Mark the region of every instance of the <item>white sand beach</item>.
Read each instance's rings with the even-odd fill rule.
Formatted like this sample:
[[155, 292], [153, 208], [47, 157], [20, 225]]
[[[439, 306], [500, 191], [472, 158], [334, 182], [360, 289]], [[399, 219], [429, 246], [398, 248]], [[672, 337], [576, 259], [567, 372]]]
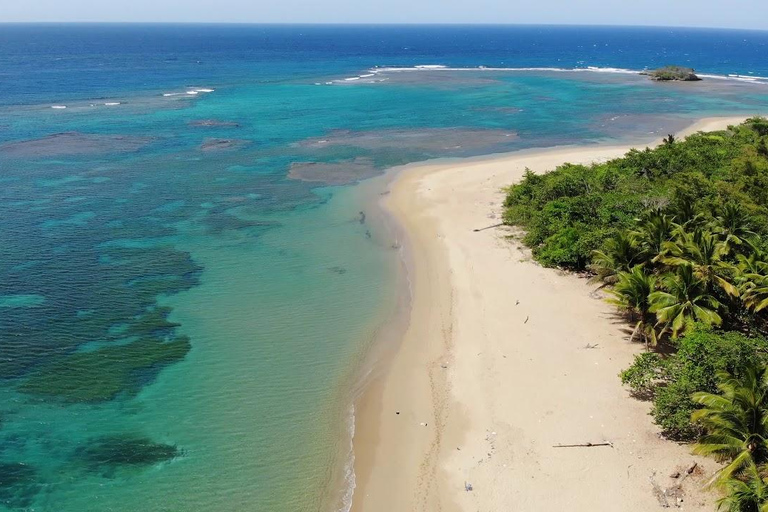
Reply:
[[[691, 456], [689, 448], [661, 438], [649, 415], [650, 404], [631, 398], [617, 376], [644, 347], [628, 342], [625, 322], [586, 279], [537, 265], [521, 245], [508, 237], [513, 233], [507, 226], [474, 231], [500, 223], [504, 187], [518, 181], [526, 168], [542, 173], [564, 162], [587, 163], [622, 156], [630, 146], [592, 146], [523, 151], [481, 159], [412, 165], [400, 170], [381, 201], [405, 231], [412, 300], [410, 319], [402, 342], [358, 403], [355, 442], [357, 485], [352, 510], [369, 512], [442, 511], [651, 511], [662, 507], [659, 492], [682, 483], [682, 502], [668, 497], [669, 505], [691, 510], [712, 510], [716, 496], [702, 489], [706, 475], [717, 467], [712, 461]], [[684, 132], [719, 129], [744, 118], [705, 118]], [[611, 443], [607, 446], [558, 448], [557, 444]], [[696, 461], [700, 467], [689, 477], [684, 470]], [[684, 475], [676, 479], [669, 476], [679, 470]]]

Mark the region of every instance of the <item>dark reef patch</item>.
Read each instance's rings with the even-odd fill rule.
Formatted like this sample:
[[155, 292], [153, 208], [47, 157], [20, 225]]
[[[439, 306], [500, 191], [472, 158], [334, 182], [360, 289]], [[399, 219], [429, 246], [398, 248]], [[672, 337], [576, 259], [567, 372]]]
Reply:
[[181, 451], [174, 445], [153, 442], [151, 439], [137, 435], [126, 434], [105, 436], [91, 440], [88, 444], [76, 450], [75, 457], [76, 461], [85, 465], [86, 470], [107, 477], [113, 477], [115, 472], [121, 468], [137, 468], [146, 467], [171, 460], [181, 455]]
[[172, 312], [172, 308], [168, 307], [156, 307], [135, 319], [135, 321], [129, 325], [125, 331], [121, 333], [124, 337], [139, 336], [137, 337], [152, 336], [168, 336], [177, 327], [181, 325], [167, 320], [168, 315]]
[[324, 136], [306, 139], [298, 143], [299, 147], [317, 150], [334, 146], [347, 146], [369, 150], [396, 149], [418, 150], [432, 152], [458, 150], [478, 150], [504, 144], [515, 140], [519, 137], [514, 131], [493, 129], [467, 128], [421, 128], [419, 129], [395, 129], [368, 131], [335, 130]]
[[191, 348], [189, 338], [182, 336], [169, 341], [156, 338], [144, 338], [128, 344], [109, 347], [90, 352], [73, 353], [45, 366], [34, 372], [18, 387], [20, 391], [36, 396], [61, 399], [67, 402], [97, 402], [110, 400], [121, 394], [133, 395], [145, 384], [152, 381], [159, 371], [165, 366], [183, 359]]
[[75, 132], [65, 132], [34, 139], [12, 142], [0, 145], [0, 154], [9, 157], [33, 158], [37, 157], [69, 156], [103, 154], [119, 152], [130, 152], [137, 151], [151, 142], [151, 138], [134, 136], [90, 134]]
[[204, 140], [199, 149], [204, 152], [213, 152], [239, 149], [250, 144], [251, 141], [239, 139], [229, 139], [209, 138]]
[[0, 462], [0, 503], [11, 509], [21, 509], [29, 507], [32, 503], [40, 487], [40, 483], [37, 478], [37, 471], [32, 467], [23, 463], [14, 463]]
[[211, 234], [220, 234], [226, 231], [234, 231], [251, 228], [269, 229], [281, 225], [277, 222], [269, 221], [247, 220], [229, 213], [212, 211], [205, 218], [204, 222], [207, 227], [207, 231]]
[[367, 178], [375, 176], [379, 173], [372, 160], [368, 158], [361, 157], [350, 160], [346, 160], [335, 162], [320, 163], [316, 162], [295, 162], [291, 164], [288, 176], [291, 179], [312, 182], [316, 182], [331, 185], [340, 185], [352, 183]]

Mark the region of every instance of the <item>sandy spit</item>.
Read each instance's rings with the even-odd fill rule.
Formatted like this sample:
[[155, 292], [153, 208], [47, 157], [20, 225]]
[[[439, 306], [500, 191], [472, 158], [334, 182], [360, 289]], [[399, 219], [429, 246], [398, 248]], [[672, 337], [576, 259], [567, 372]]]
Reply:
[[[627, 325], [585, 279], [538, 266], [504, 227], [473, 231], [500, 223], [504, 187], [518, 181], [526, 168], [542, 173], [564, 162], [588, 163], [622, 156], [631, 146], [592, 146], [529, 150], [483, 158], [412, 165], [399, 169], [381, 203], [402, 227], [411, 294], [410, 320], [399, 347], [380, 363], [379, 373], [356, 405], [355, 466], [357, 484], [352, 508], [353, 512], [460, 511], [648, 511], [661, 509], [663, 502], [689, 510], [714, 510], [715, 496], [701, 489], [706, 475], [715, 469], [715, 463], [691, 456], [689, 448], [661, 439], [648, 413], [650, 404], [631, 399], [616, 376], [643, 347], [627, 342]], [[680, 134], [719, 129], [745, 118], [704, 118]], [[703, 473], [676, 479], [669, 476], [690, 467], [696, 461]], [[555, 448], [554, 444], [611, 443], [613, 447]], [[659, 495], [682, 481], [682, 500]]]

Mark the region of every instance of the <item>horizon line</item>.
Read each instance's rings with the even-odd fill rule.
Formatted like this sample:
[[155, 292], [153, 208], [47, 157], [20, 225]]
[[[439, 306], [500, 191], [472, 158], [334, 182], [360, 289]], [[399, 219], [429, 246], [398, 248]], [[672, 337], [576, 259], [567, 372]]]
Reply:
[[440, 26], [449, 27], [536, 27], [633, 28], [684, 29], [724, 30], [768, 32], [768, 28], [748, 28], [727, 26], [679, 25], [658, 25], [597, 23], [518, 23], [478, 22], [467, 23], [461, 22], [287, 22], [273, 21], [261, 22], [223, 21], [109, 21], [89, 20], [67, 21], [31, 21], [14, 20], [10, 21], [0, 21], [0, 26], [5, 25], [154, 25], [245, 26], [281, 26], [328, 27], [339, 26], [382, 27], [391, 26], [414, 27], [425, 26], [436, 27]]

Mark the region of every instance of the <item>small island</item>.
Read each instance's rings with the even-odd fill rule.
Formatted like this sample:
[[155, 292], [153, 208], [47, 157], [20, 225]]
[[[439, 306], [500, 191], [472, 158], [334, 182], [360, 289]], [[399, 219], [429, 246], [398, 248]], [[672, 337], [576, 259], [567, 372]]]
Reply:
[[699, 81], [702, 79], [694, 73], [694, 69], [678, 66], [667, 66], [653, 70], [647, 70], [640, 73], [640, 74], [649, 76], [651, 80], [658, 81]]

